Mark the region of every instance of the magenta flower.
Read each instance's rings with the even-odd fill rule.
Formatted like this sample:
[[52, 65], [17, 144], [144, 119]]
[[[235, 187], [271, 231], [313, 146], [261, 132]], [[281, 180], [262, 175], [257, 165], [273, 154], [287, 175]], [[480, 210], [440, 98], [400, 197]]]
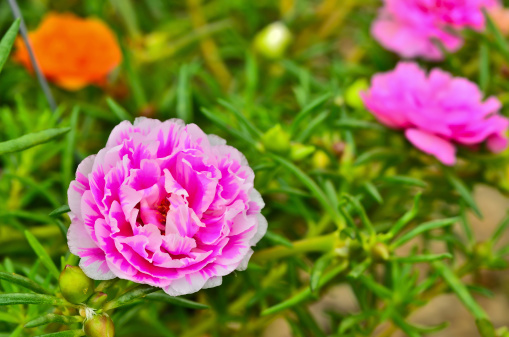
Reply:
[[439, 69], [432, 70], [429, 75], [415, 63], [400, 62], [394, 71], [375, 75], [372, 79], [371, 88], [361, 95], [368, 110], [382, 123], [392, 128], [405, 130], [405, 136], [412, 144], [422, 151], [432, 155], [446, 165], [453, 165], [456, 160], [456, 149], [454, 144], [458, 144], [473, 147], [486, 141], [488, 149], [494, 152], [503, 151], [507, 146], [506, 130], [509, 126], [509, 120], [498, 113], [501, 103], [494, 97], [489, 97], [484, 103], [482, 94], [476, 85], [466, 79], [455, 77]]
[[264, 205], [262, 198], [253, 186], [254, 174], [243, 155], [217, 136], [204, 134], [200, 128], [193, 124], [186, 125], [180, 120], [161, 121], [139, 117], [133, 124], [125, 121], [114, 128], [104, 149], [82, 161], [68, 190], [71, 224], [68, 234], [68, 244], [71, 252], [81, 258], [80, 266], [89, 277], [100, 281], [117, 277], [162, 288], [168, 295], [177, 296], [220, 285], [223, 277], [235, 270], [244, 270], [253, 251], [251, 247], [261, 239], [267, 229], [267, 222], [260, 212]]
[[404, 58], [422, 57], [431, 60], [441, 60], [444, 56], [436, 42], [440, 42], [447, 51], [454, 52], [462, 46], [463, 41], [456, 31], [465, 28], [480, 30], [484, 29], [485, 21], [482, 10], [497, 4], [498, 0], [384, 0], [384, 6], [381, 10], [378, 17], [372, 25], [372, 35], [386, 48], [397, 53]]

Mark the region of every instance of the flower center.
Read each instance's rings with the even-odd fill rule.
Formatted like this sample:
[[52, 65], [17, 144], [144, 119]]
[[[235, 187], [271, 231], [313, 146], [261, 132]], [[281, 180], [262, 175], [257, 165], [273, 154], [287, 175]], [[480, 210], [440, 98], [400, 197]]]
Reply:
[[163, 226], [167, 224], [166, 223], [167, 214], [170, 208], [170, 203], [168, 199], [170, 197], [168, 196], [161, 201], [160, 205], [158, 205], [156, 209], [159, 213], [158, 215], [158, 219]]

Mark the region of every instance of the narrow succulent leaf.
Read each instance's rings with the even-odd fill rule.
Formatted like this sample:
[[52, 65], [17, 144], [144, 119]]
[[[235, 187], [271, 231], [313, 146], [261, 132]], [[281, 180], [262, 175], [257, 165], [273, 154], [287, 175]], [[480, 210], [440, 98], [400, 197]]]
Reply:
[[7, 60], [9, 56], [12, 47], [15, 41], [20, 25], [20, 19], [18, 18], [13, 22], [8, 30], [5, 34], [0, 41], [0, 72], [2, 71], [3, 67]]
[[459, 179], [451, 174], [448, 174], [448, 179], [451, 184], [456, 191], [457, 191], [460, 196], [465, 202], [474, 212], [478, 217], [482, 218], [482, 214], [477, 205], [470, 192], [463, 182]]
[[25, 277], [17, 274], [4, 272], [0, 272], [0, 280], [4, 280], [8, 282], [12, 283], [41, 294], [50, 294], [50, 292], [45, 289], [38, 284], [28, 278]]
[[50, 314], [44, 315], [36, 318], [28, 322], [23, 326], [26, 328], [32, 328], [53, 323], [57, 323], [61, 324], [68, 325], [75, 323], [83, 322], [84, 318], [80, 316], [66, 316], [54, 314]]
[[477, 320], [487, 319], [488, 317], [484, 310], [482, 309], [469, 292], [467, 288], [462, 282], [448, 266], [441, 262], [437, 261], [433, 263], [434, 268], [441, 274], [445, 281], [463, 303], [465, 306], [473, 315]]
[[302, 143], [306, 141], [312, 135], [314, 130], [325, 121], [330, 114], [330, 112], [328, 111], [324, 111], [320, 113], [308, 123], [306, 125], [303, 130], [297, 133], [295, 140], [298, 142]]
[[0, 321], [11, 323], [15, 323], [16, 324], [20, 323], [20, 318], [10, 313], [0, 311]]
[[117, 117], [120, 121], [125, 121], [123, 120], [131, 121], [133, 120], [132, 116], [120, 105], [114, 100], [112, 98], [108, 97], [106, 100], [108, 105], [110, 109]]
[[41, 335], [35, 336], [36, 337], [74, 337], [85, 336], [85, 331], [84, 333], [83, 329], [76, 329], [74, 330], [69, 330], [58, 332]]
[[340, 218], [339, 211], [335, 208], [331, 206], [330, 202], [323, 191], [320, 188], [312, 179], [299, 168], [284, 158], [275, 154], [269, 154], [273, 159], [282, 165], [290, 171], [297, 176], [297, 177], [310, 191], [320, 203], [324, 209], [328, 211], [331, 216], [338, 222]]
[[222, 99], [218, 99], [218, 103], [229, 110], [234, 113], [234, 114], [240, 122], [246, 126], [248, 130], [249, 130], [258, 137], [260, 137], [264, 134], [250, 121], [248, 120], [244, 114], [230, 103]]
[[382, 204], [383, 202], [383, 198], [378, 190], [374, 184], [370, 182], [367, 182], [363, 184], [363, 186], [366, 191], [377, 203]]
[[330, 264], [332, 259], [335, 258], [333, 254], [329, 253], [324, 255], [318, 259], [316, 261], [313, 266], [310, 276], [310, 288], [312, 292], [316, 292], [317, 288], [318, 290], [320, 280], [323, 274], [326, 269]]
[[147, 294], [146, 299], [154, 301], [158, 301], [167, 303], [178, 306], [194, 309], [207, 309], [211, 308], [208, 305], [193, 301], [182, 297], [178, 297], [170, 296], [160, 292], [155, 293]]
[[411, 337], [421, 337], [419, 330], [409, 324], [399, 315], [395, 313], [392, 314], [392, 319], [395, 324], [396, 325], [404, 332], [406, 336]]
[[398, 157], [400, 156], [394, 149], [384, 148], [375, 148], [373, 149], [365, 152], [359, 155], [356, 159], [354, 163], [355, 166], [358, 166], [366, 164], [370, 162], [378, 160], [382, 160], [394, 157]]
[[256, 142], [249, 136], [247, 136], [239, 131], [233, 128], [225, 122], [218, 117], [215, 113], [205, 108], [200, 109], [204, 115], [215, 124], [222, 129], [228, 132], [238, 138], [245, 141], [248, 145], [254, 146]]
[[[289, 299], [278, 304], [263, 310], [261, 314], [262, 316], [274, 314], [292, 307], [306, 300], [312, 296], [312, 292], [309, 286]], [[323, 276], [320, 280], [317, 288], [319, 288], [326, 284], [330, 281], [336, 276], [345, 270], [349, 265], [345, 262], [342, 263], [323, 275]]]
[[497, 334], [493, 325], [488, 319], [476, 319], [476, 325], [481, 336], [484, 337], [495, 337], [498, 335]]
[[0, 155], [3, 155], [9, 153], [17, 152], [39, 145], [50, 141], [70, 131], [70, 128], [60, 128], [48, 129], [43, 131], [32, 133], [27, 134], [18, 138], [6, 141], [0, 143]]
[[449, 259], [450, 259], [454, 256], [448, 253], [445, 253], [441, 254], [433, 254], [417, 255], [405, 257], [395, 257], [391, 259], [394, 261], [405, 263], [415, 263], [430, 262], [438, 260]]
[[269, 240], [278, 245], [281, 245], [289, 248], [293, 248], [293, 243], [284, 237], [269, 230], [268, 229], [264, 237], [265, 238]]
[[425, 188], [429, 185], [427, 183], [419, 179], [414, 178], [405, 176], [394, 175], [394, 176], [383, 177], [378, 180], [391, 184], [402, 185], [416, 186], [419, 187]]
[[451, 225], [461, 220], [455, 216], [454, 218], [443, 219], [437, 220], [432, 221], [421, 224], [416, 227], [395, 240], [392, 244], [392, 247], [398, 247], [409, 241], [415, 237], [425, 232], [435, 229], [442, 228]]
[[191, 97], [190, 74], [190, 70], [189, 65], [185, 64], [180, 67], [178, 76], [177, 91], [177, 100], [176, 111], [177, 117], [185, 121], [186, 122], [190, 122], [192, 119], [192, 104]]
[[117, 298], [107, 303], [104, 307], [104, 311], [107, 311], [119, 307], [130, 304], [136, 300], [144, 297], [149, 294], [161, 289], [159, 288], [146, 285], [140, 285], [129, 291], [123, 294]]
[[51, 212], [50, 211], [49, 216], [54, 217], [56, 217], [66, 213], [70, 212], [70, 209], [68, 205], [62, 205]]
[[327, 93], [317, 98], [304, 107], [296, 116], [291, 126], [291, 134], [295, 134], [297, 128], [300, 123], [312, 112], [318, 107], [326, 102], [332, 95], [331, 93]]
[[422, 193], [419, 193], [415, 195], [413, 204], [411, 209], [404, 214], [392, 227], [388, 233], [391, 237], [397, 234], [413, 219], [414, 219], [417, 214], [419, 207], [421, 197]]
[[341, 128], [352, 129], [369, 129], [371, 130], [382, 131], [387, 129], [379, 124], [370, 122], [369, 121], [359, 120], [348, 118], [344, 118], [334, 123], [337, 127]]
[[489, 32], [490, 32], [494, 35], [495, 39], [496, 45], [499, 50], [504, 56], [504, 57], [509, 58], [509, 44], [506, 40], [503, 35], [497, 27], [497, 26], [493, 21], [490, 15], [489, 15], [485, 13], [485, 17], [487, 24], [487, 28]]
[[60, 272], [47, 252], [37, 239], [32, 233], [25, 229], [25, 235], [30, 245], [36, 254], [44, 265], [55, 279], [58, 279], [60, 275]]
[[76, 307], [76, 306], [68, 302], [63, 299], [58, 298], [54, 296], [40, 294], [20, 293], [13, 293], [11, 294], [0, 294], [0, 305], [28, 304], [33, 304], [42, 305], [46, 304], [49, 305], [58, 305]]
[[479, 71], [479, 81], [480, 89], [485, 93], [486, 93], [488, 86], [490, 82], [490, 51], [488, 46], [486, 42], [480, 44]]

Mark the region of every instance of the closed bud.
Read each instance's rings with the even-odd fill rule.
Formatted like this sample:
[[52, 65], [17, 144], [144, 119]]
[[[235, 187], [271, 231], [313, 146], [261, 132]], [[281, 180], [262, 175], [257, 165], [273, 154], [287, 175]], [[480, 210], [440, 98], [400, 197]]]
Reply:
[[76, 304], [84, 303], [94, 292], [94, 281], [84, 274], [81, 268], [75, 266], [67, 265], [60, 275], [59, 282], [60, 289], [64, 298], [70, 302]]
[[94, 315], [94, 316], [86, 320], [84, 324], [84, 331], [87, 337], [114, 337], [115, 331], [113, 322], [109, 316], [105, 315]]
[[281, 154], [286, 154], [290, 149], [290, 135], [282, 129], [281, 125], [277, 124], [266, 132], [262, 137], [262, 142], [265, 148], [270, 151]]
[[324, 169], [328, 167], [331, 163], [330, 157], [323, 151], [319, 150], [314, 153], [314, 154], [312, 158], [312, 164], [314, 168], [319, 169]]
[[387, 245], [381, 242], [377, 242], [372, 248], [372, 255], [376, 262], [377, 261], [386, 261], [389, 259], [390, 255], [389, 249], [388, 249]]
[[88, 299], [87, 304], [88, 306], [92, 308], [97, 309], [101, 308], [106, 301], [107, 299], [107, 294], [106, 294], [102, 292], [96, 292]]
[[353, 108], [360, 109], [364, 107], [364, 104], [362, 99], [360, 93], [368, 89], [369, 85], [368, 81], [365, 79], [358, 79], [352, 84], [348, 87], [345, 93], [345, 100], [348, 105]]
[[295, 161], [298, 161], [303, 159], [307, 157], [312, 154], [315, 150], [315, 147], [310, 145], [305, 145], [298, 143], [296, 143], [291, 145], [290, 150], [290, 158]]
[[292, 39], [292, 35], [289, 29], [281, 22], [276, 22], [271, 24], [266, 27], [256, 35], [254, 42], [255, 49], [261, 54], [266, 57], [272, 59], [276, 59], [281, 58], [284, 54]]

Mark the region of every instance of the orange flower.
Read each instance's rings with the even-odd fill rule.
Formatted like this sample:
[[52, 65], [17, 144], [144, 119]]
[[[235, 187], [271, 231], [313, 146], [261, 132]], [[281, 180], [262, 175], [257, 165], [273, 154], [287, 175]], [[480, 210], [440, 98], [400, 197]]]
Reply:
[[509, 35], [509, 9], [501, 6], [495, 6], [494, 8], [490, 9], [489, 13], [496, 26], [497, 26], [501, 33], [505, 35]]
[[[90, 84], [103, 85], [106, 81], [108, 74], [122, 61], [122, 55], [116, 39], [112, 31], [100, 20], [93, 18], [83, 19], [69, 13], [49, 13], [44, 18], [37, 29], [29, 34], [29, 39], [39, 66], [44, 75], [51, 81], [68, 90], [78, 90]], [[13, 58], [24, 66], [28, 69], [33, 70], [26, 47], [20, 38], [16, 42], [17, 48]]]

